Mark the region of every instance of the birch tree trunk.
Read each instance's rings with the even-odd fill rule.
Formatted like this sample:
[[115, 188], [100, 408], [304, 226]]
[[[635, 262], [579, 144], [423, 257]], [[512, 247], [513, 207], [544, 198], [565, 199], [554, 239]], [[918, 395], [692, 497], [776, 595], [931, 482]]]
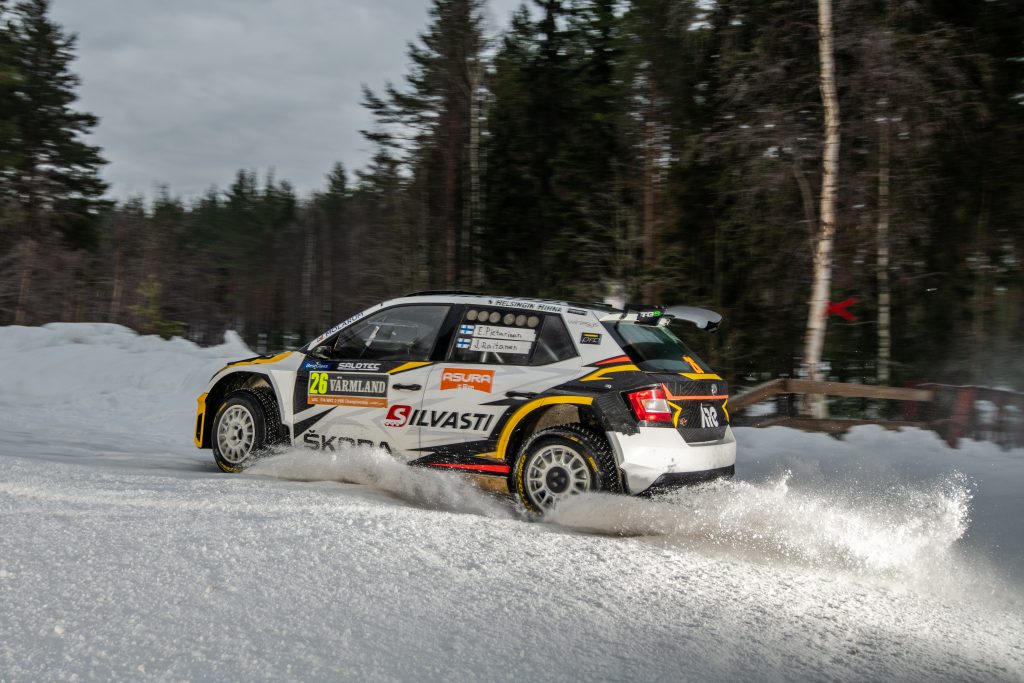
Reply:
[[876, 233], [877, 245], [877, 257], [876, 276], [878, 291], [878, 338], [877, 381], [879, 385], [888, 385], [891, 380], [890, 366], [891, 350], [891, 297], [889, 277], [890, 250], [889, 241], [890, 207], [889, 195], [890, 191], [890, 129], [888, 117], [884, 117], [879, 126], [878, 224]]
[[[809, 380], [822, 380], [821, 361], [827, 322], [825, 313], [830, 293], [833, 243], [836, 227], [836, 206], [838, 163], [840, 140], [840, 123], [833, 54], [832, 0], [818, 0], [820, 72], [820, 87], [825, 115], [822, 186], [819, 215], [820, 225], [813, 263], [814, 279], [808, 309], [808, 317], [805, 340], [804, 363]], [[823, 395], [807, 396], [806, 410], [812, 417], [827, 418], [827, 404]]]

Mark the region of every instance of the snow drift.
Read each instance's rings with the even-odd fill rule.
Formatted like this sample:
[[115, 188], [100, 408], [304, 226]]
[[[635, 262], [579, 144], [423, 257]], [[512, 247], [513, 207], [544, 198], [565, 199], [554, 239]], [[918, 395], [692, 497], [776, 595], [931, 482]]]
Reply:
[[259, 463], [242, 476], [223, 475], [191, 442], [194, 401], [209, 376], [226, 361], [252, 354], [233, 334], [216, 348], [141, 336], [114, 325], [56, 325], [0, 328], [0, 521], [0, 681], [49, 679], [474, 680], [822, 679], [1021, 680], [1024, 661], [1020, 589], [1024, 576], [1020, 533], [1024, 453], [971, 442], [954, 452], [928, 432], [858, 428], [842, 441], [785, 429], [739, 430], [738, 478], [648, 500], [594, 494], [570, 500], [540, 522], [525, 520], [506, 500], [478, 491], [457, 475], [411, 470], [370, 449], [317, 456], [293, 449]]

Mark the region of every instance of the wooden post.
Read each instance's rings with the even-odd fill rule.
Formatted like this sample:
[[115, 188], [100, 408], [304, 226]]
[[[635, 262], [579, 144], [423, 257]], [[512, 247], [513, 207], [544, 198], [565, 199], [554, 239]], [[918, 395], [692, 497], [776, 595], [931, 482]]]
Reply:
[[953, 448], [957, 448], [960, 439], [966, 435], [972, 421], [977, 390], [976, 386], [958, 387], [955, 399], [953, 413], [948, 425], [946, 436], [946, 443]]

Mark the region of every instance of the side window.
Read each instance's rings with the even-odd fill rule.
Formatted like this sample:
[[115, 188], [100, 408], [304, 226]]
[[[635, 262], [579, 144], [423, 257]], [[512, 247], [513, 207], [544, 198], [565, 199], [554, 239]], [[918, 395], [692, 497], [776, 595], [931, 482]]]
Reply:
[[355, 324], [341, 333], [334, 344], [333, 357], [341, 359], [391, 360], [428, 360], [443, 322], [450, 308], [446, 305], [409, 305], [390, 308]]
[[576, 351], [559, 315], [527, 310], [499, 308], [487, 306], [467, 306], [456, 331], [448, 357], [451, 362], [514, 365], [544, 365], [575, 356]]
[[574, 357], [577, 353], [570, 336], [560, 315], [546, 315], [530, 364], [535, 366], [548, 364]]

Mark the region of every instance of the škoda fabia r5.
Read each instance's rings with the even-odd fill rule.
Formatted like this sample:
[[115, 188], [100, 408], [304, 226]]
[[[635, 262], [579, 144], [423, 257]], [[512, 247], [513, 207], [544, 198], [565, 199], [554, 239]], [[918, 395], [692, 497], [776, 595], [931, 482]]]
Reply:
[[199, 398], [194, 438], [198, 448], [211, 448], [218, 467], [237, 473], [272, 446], [283, 443], [317, 452], [338, 452], [348, 447], [376, 447], [409, 464], [469, 475], [515, 496], [528, 510], [543, 511], [567, 495], [597, 490], [638, 494], [733, 474], [737, 447], [729, 423], [727, 386], [669, 328], [674, 319], [714, 330], [721, 317], [710, 311], [689, 307], [610, 307], [531, 299], [512, 299], [448, 292], [425, 292], [381, 303], [328, 330], [297, 351], [237, 361], [219, 371]]

